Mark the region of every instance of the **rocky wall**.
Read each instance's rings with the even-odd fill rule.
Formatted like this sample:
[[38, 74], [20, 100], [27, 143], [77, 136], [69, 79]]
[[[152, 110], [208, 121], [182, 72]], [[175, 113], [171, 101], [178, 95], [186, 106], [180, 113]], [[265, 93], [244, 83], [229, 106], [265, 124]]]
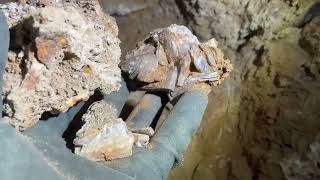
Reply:
[[[311, 174], [310, 178], [302, 175], [306, 179], [316, 179], [313, 167], [307, 165], [313, 163], [302, 158], [313, 153], [315, 148], [309, 149], [318, 141], [314, 141], [320, 127], [318, 122], [319, 114], [316, 107], [320, 104], [318, 89], [318, 65], [317, 45], [317, 23], [313, 20], [308, 23], [317, 12], [317, 8], [313, 8], [313, 12], [306, 13], [316, 1], [310, 0], [305, 1], [289, 0], [263, 0], [259, 1], [249, 0], [176, 0], [174, 1], [148, 1], [151, 8], [150, 12], [145, 9], [117, 17], [120, 29], [120, 33], [125, 51], [134, 46], [136, 40], [156, 27], [160, 27], [167, 23], [182, 23], [188, 25], [198, 37], [204, 40], [213, 37], [217, 38], [227, 57], [233, 61], [235, 69], [227, 83], [213, 90], [210, 95], [210, 101], [201, 128], [189, 147], [181, 166], [173, 170], [169, 179], [293, 179], [301, 177], [301, 164]], [[170, 18], [152, 21], [144, 21], [145, 17], [156, 17], [157, 12], [169, 12]], [[299, 164], [291, 163], [295, 160], [301, 160]], [[291, 173], [287, 169], [293, 169]], [[132, 27], [143, 27], [130, 29]]]
[[[288, 164], [283, 163], [285, 155], [290, 156], [297, 153], [302, 154], [309, 151], [309, 147], [317, 133], [320, 126], [317, 120], [319, 115], [316, 107], [320, 103], [317, 91], [317, 74], [315, 58], [310, 57], [308, 50], [314, 43], [309, 42], [309, 48], [305, 48], [301, 41], [308, 39], [302, 36], [314, 36], [316, 30], [312, 31], [313, 35], [307, 33], [307, 27], [298, 27], [305, 16], [306, 12], [314, 2], [310, 1], [291, 2], [281, 1], [200, 1], [177, 1], [181, 11], [188, 23], [199, 36], [205, 38], [213, 36], [218, 38], [229, 53], [229, 58], [234, 60], [235, 70], [233, 81], [226, 85], [227, 92], [215, 88], [201, 129], [193, 142], [182, 167], [176, 169], [172, 174], [172, 179], [183, 177], [187, 179], [276, 179], [291, 178], [285, 170]], [[318, 177], [311, 175], [312, 180]]]

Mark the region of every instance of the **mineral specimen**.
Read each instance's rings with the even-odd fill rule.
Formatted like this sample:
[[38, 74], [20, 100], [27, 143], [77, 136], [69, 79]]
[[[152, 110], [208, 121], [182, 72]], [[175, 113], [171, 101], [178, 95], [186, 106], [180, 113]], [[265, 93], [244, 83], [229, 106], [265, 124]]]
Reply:
[[222, 51], [216, 46], [218, 45], [216, 40], [212, 39], [205, 43], [200, 43], [187, 27], [174, 24], [166, 28], [158, 29], [150, 33], [149, 37], [138, 43], [137, 48], [128, 53], [120, 64], [121, 69], [128, 74], [130, 79], [134, 79], [144, 83], [143, 84], [142, 89], [153, 90], [164, 90], [172, 92], [176, 90], [176, 88], [189, 86], [198, 83], [207, 82], [213, 85], [219, 85], [229, 74], [233, 68], [229, 60], [225, 60]]
[[119, 89], [121, 75], [118, 66], [121, 52], [120, 51], [117, 26], [115, 20], [111, 17], [103, 13], [97, 1], [58, 1], [52, 0], [40, 1], [30, 0], [23, 3], [11, 3], [0, 5], [0, 8], [5, 12], [10, 29], [10, 42], [9, 57], [4, 76], [4, 86], [3, 90], [4, 102], [4, 114], [10, 118], [10, 123], [20, 130], [33, 126], [41, 117], [44, 112], [58, 113], [65, 111], [81, 100], [86, 100], [97, 89], [106, 94]]
[[104, 101], [99, 101], [92, 104], [89, 108], [87, 112], [82, 118], [84, 124], [81, 129], [77, 133], [74, 142], [76, 146], [75, 153], [79, 155], [87, 158], [94, 161], [102, 161], [109, 160], [126, 157], [132, 155], [132, 148], [134, 141], [134, 136], [128, 129], [125, 122], [121, 119], [117, 117], [117, 110], [106, 102]]
[[121, 118], [117, 118], [117, 110], [113, 106], [102, 100], [95, 102], [88, 108], [87, 113], [83, 115], [82, 119], [83, 125], [80, 130], [76, 133], [76, 137], [74, 141], [75, 149], [75, 153], [79, 155], [87, 158], [94, 161], [103, 161], [127, 157], [132, 155], [132, 148], [134, 144], [140, 147], [145, 146], [149, 143], [150, 138], [154, 135], [154, 131], [151, 127], [139, 129], [132, 132], [127, 126], [127, 125]]

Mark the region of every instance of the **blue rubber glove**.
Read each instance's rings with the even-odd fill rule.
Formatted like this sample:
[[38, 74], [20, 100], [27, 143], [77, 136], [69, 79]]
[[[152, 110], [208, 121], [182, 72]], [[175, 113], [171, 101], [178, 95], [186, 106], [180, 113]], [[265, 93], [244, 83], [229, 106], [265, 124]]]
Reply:
[[[22, 133], [18, 132], [11, 126], [0, 120], [0, 142], [1, 146], [0, 161], [0, 179], [8, 180], [13, 179], [30, 179], [34, 180], [41, 179], [104, 179], [117, 180], [136, 179], [143, 180], [156, 179], [154, 180], [166, 179], [170, 171], [173, 167], [175, 163], [179, 162], [190, 141], [191, 137], [195, 132], [199, 126], [205, 109], [207, 105], [207, 96], [201, 91], [196, 90], [184, 94], [174, 106], [164, 122], [151, 140], [154, 147], [150, 149], [135, 147], [133, 155], [127, 158], [101, 163], [94, 162], [73, 154], [66, 146], [66, 142], [62, 137], [64, 132], [75, 116], [79, 115], [79, 111], [84, 105], [84, 103], [80, 103], [66, 112], [45, 121], [39, 121], [33, 128], [29, 129]], [[130, 119], [134, 122], [137, 128], [150, 125], [152, 119], [155, 117], [162, 105], [160, 97], [153, 95], [145, 95], [143, 99], [150, 102], [149, 106], [133, 112]], [[0, 11], [0, 75], [1, 77], [0, 88], [2, 88], [2, 76], [7, 58], [9, 35], [8, 28], [2, 13]], [[123, 107], [129, 93], [124, 83], [120, 90], [104, 97], [104, 100], [114, 105], [120, 113]]]

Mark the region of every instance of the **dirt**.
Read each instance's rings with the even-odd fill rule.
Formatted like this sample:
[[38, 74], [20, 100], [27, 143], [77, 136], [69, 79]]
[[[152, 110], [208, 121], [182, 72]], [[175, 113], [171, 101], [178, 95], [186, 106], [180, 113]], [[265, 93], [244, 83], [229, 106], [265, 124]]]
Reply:
[[[299, 169], [287, 162], [294, 157], [302, 157], [309, 153], [319, 131], [320, 127], [318, 107], [320, 103], [319, 78], [319, 27], [318, 10], [320, 6], [315, 5], [318, 1], [308, 0], [304, 1], [264, 0], [260, 1], [248, 0], [188, 0], [162, 1], [148, 0], [148, 7], [116, 18], [119, 26], [123, 54], [134, 47], [135, 43], [155, 28], [165, 27], [173, 23], [188, 25], [201, 40], [207, 40], [213, 37], [220, 42], [219, 46], [234, 65], [234, 71], [223, 86], [214, 87], [209, 95], [210, 101], [200, 128], [189, 147], [181, 165], [173, 170], [169, 179], [184, 179], [188, 180], [203, 179], [257, 180], [270, 179], [299, 179]], [[311, 172], [312, 167], [307, 168], [311, 175], [301, 179], [317, 179], [316, 174]], [[293, 167], [292, 174], [288, 175], [285, 167]]]

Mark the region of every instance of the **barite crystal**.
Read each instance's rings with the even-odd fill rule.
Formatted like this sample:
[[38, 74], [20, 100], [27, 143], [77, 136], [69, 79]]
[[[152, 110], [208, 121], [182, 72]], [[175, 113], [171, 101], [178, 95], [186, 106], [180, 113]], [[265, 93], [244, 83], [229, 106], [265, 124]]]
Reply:
[[233, 69], [232, 65], [229, 60], [224, 58], [224, 55], [218, 47], [218, 43], [214, 38], [204, 43], [200, 43], [198, 39], [187, 27], [173, 24], [166, 28], [156, 29], [148, 36], [137, 44], [137, 48], [131, 51], [126, 55], [124, 60], [120, 64], [121, 69], [128, 74], [129, 78], [137, 81], [142, 82], [142, 89], [157, 91], [161, 90], [169, 92], [180, 91], [196, 84], [205, 83], [212, 85], [220, 85]]
[[133, 134], [129, 131], [125, 122], [121, 118], [117, 118], [117, 110], [111, 105], [104, 101], [99, 101], [92, 104], [89, 108], [86, 114], [81, 118], [84, 124], [81, 129], [77, 132], [76, 137], [74, 141], [75, 147], [75, 153], [79, 155], [87, 158], [94, 161], [103, 161], [116, 159], [131, 156], [132, 154], [132, 147], [134, 142], [134, 138]]

